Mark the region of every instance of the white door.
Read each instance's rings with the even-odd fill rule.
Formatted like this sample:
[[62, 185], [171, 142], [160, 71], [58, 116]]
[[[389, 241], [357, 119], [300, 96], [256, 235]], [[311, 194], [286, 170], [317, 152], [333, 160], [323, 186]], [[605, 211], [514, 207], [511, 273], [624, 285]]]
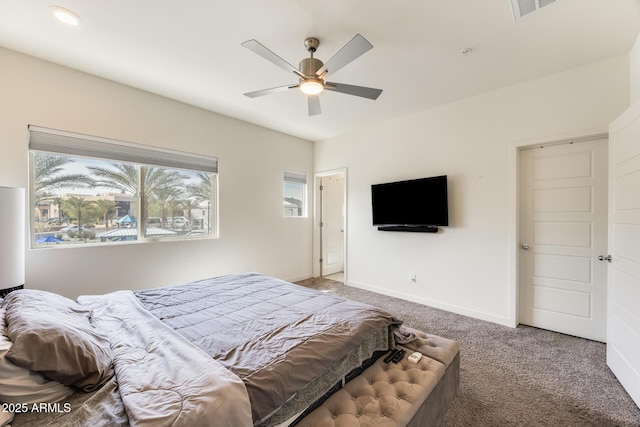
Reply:
[[344, 271], [344, 174], [338, 174], [336, 175], [326, 176], [321, 178], [321, 238], [322, 251], [321, 276], [325, 276]]
[[594, 140], [525, 149], [520, 152], [521, 207], [519, 268], [520, 300], [519, 314], [520, 323], [599, 341], [606, 341], [606, 289], [607, 271], [606, 262], [597, 259], [607, 251], [607, 139]]
[[609, 269], [607, 351], [607, 363], [637, 405], [640, 406], [640, 102], [637, 102], [610, 125], [609, 230], [609, 247], [612, 258]]

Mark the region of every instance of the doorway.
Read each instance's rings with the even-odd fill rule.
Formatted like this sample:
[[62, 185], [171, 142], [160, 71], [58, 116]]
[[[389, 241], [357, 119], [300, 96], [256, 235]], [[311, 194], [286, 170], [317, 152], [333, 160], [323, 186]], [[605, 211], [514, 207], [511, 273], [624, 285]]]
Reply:
[[327, 278], [345, 283], [346, 252], [346, 170], [336, 170], [316, 174], [317, 203], [316, 214], [317, 253], [316, 276]]
[[562, 143], [523, 148], [519, 153], [520, 205], [518, 263], [519, 323], [604, 342], [606, 341], [606, 317], [607, 263], [597, 258], [607, 253], [607, 224], [608, 142], [605, 137], [586, 141]]

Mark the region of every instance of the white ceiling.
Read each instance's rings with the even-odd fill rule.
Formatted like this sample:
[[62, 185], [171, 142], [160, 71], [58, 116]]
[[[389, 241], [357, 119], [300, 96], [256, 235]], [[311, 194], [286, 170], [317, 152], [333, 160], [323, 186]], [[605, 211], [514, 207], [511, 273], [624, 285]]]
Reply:
[[[0, 46], [12, 49], [226, 115], [311, 140], [322, 140], [354, 129], [513, 84], [629, 52], [640, 30], [640, 2], [636, 0], [560, 0], [516, 21], [509, 0], [404, 0], [391, 2], [379, 0], [319, 1], [301, 0], [188, 0], [115, 0], [103, 1], [71, 0], [0, 0]], [[302, 42], [311, 35], [321, 40], [316, 56], [325, 62], [358, 32], [368, 39], [375, 47], [330, 77], [332, 81], [384, 89], [377, 101], [331, 92], [321, 94], [322, 115], [308, 117], [305, 97], [296, 89], [251, 100], [242, 93], [298, 82], [296, 78], [240, 45], [244, 41], [254, 38], [295, 66], [307, 53]], [[51, 16], [51, 2], [76, 12], [83, 20], [79, 27], [66, 27]], [[471, 47], [470, 55], [461, 53]]]

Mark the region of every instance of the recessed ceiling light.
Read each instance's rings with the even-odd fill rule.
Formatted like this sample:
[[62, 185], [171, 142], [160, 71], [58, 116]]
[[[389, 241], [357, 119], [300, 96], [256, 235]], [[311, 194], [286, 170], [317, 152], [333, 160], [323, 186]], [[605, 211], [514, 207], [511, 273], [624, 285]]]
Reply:
[[79, 16], [73, 12], [69, 10], [59, 6], [50, 6], [54, 16], [60, 21], [65, 24], [72, 26], [76, 26], [80, 24], [81, 20]]

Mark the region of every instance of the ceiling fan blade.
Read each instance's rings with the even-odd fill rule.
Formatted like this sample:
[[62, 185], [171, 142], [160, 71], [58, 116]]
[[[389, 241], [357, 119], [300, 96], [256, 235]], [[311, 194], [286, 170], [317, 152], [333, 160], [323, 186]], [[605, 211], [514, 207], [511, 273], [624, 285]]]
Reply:
[[309, 95], [308, 97], [307, 95], [308, 101], [308, 115], [311, 116], [321, 114], [321, 110], [319, 96], [317, 95]]
[[271, 94], [281, 92], [298, 87], [298, 85], [286, 85], [288, 86], [283, 86], [266, 89], [256, 91], [252, 92], [244, 93], [245, 96], [252, 98], [254, 98]]
[[374, 46], [360, 34], [357, 34], [316, 72], [316, 76], [324, 76], [325, 74], [334, 73], [372, 48]]
[[242, 47], [243, 46], [288, 72], [292, 72], [302, 78], [306, 77], [298, 69], [254, 39], [252, 39], [242, 43]]
[[383, 91], [382, 89], [378, 89], [347, 84], [330, 82], [325, 82], [325, 89], [338, 92], [347, 94], [366, 98], [376, 100]]

